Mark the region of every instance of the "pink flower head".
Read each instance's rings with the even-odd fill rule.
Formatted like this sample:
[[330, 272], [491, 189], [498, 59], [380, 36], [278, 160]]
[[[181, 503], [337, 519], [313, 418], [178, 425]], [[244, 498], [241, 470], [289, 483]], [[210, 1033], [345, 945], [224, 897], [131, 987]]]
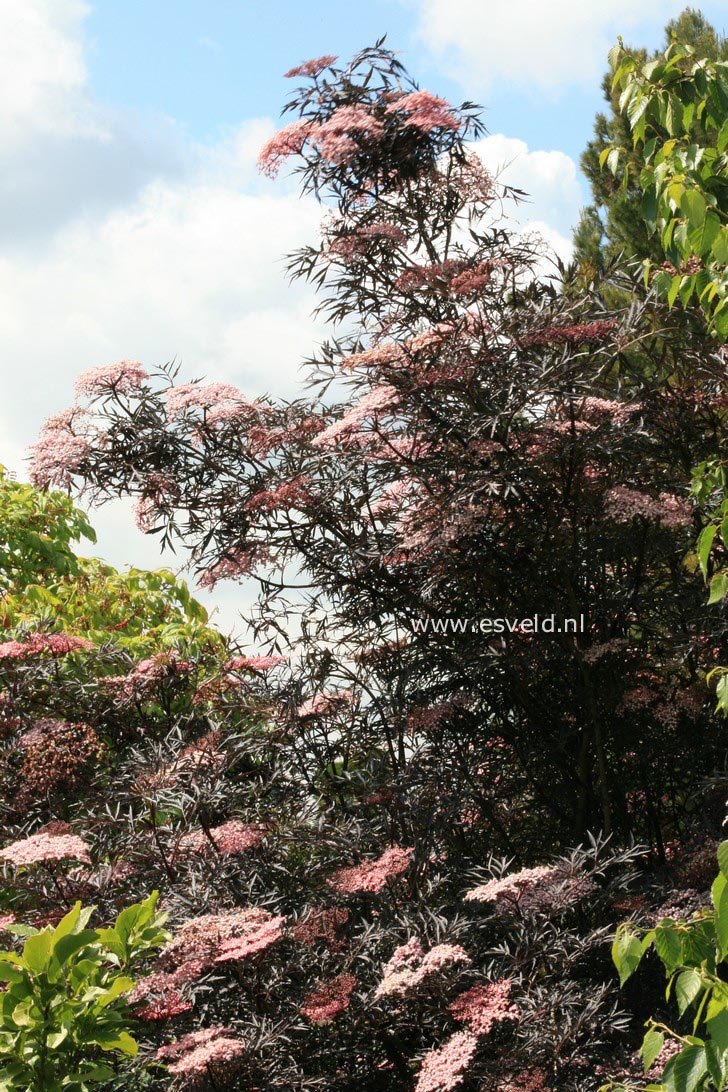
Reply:
[[491, 880], [470, 891], [465, 897], [467, 901], [493, 902], [496, 914], [509, 913], [515, 910], [533, 910], [546, 912], [571, 905], [594, 891], [596, 886], [592, 879], [577, 872], [569, 870], [567, 866], [537, 866]]
[[413, 849], [393, 846], [382, 854], [378, 859], [365, 861], [358, 865], [340, 869], [329, 881], [330, 885], [341, 894], [367, 893], [376, 894], [384, 889], [388, 880], [403, 874], [409, 865]]
[[437, 128], [446, 129], [457, 131], [461, 126], [461, 121], [454, 113], [451, 105], [445, 100], [433, 95], [429, 92], [422, 90], [405, 95], [397, 99], [387, 107], [386, 112], [390, 114], [403, 112], [409, 115], [403, 123], [407, 126], [413, 127], [428, 133]]
[[448, 1092], [461, 1084], [477, 1049], [478, 1041], [475, 1035], [468, 1031], [463, 1031], [455, 1034], [440, 1047], [429, 1051], [423, 1059], [415, 1089], [415, 1092]]
[[83, 638], [76, 637], [62, 633], [53, 633], [47, 634], [35, 633], [23, 641], [14, 640], [0, 644], [0, 658], [15, 659], [23, 659], [46, 651], [55, 656], [65, 655], [77, 651], [88, 651], [93, 649], [93, 643]]
[[308, 77], [315, 78], [324, 70], [334, 64], [338, 58], [334, 55], [323, 55], [323, 56], [305, 61], [285, 73], [283, 78]]
[[384, 129], [383, 123], [362, 107], [357, 105], [339, 107], [311, 136], [311, 140], [323, 159], [335, 165], [345, 164], [359, 150], [361, 141], [377, 139], [383, 135]]
[[179, 844], [180, 850], [199, 853], [210, 852], [215, 848], [221, 856], [236, 856], [260, 845], [265, 836], [265, 830], [259, 826], [234, 819], [209, 830], [209, 838], [203, 830], [190, 832], [181, 838]]
[[73, 859], [90, 864], [89, 847], [80, 837], [70, 834], [53, 835], [40, 833], [15, 842], [0, 851], [0, 859], [4, 860], [16, 867], [30, 866], [40, 863], [57, 862], [66, 859]]
[[312, 445], [325, 447], [329, 446], [341, 436], [351, 432], [355, 429], [368, 417], [376, 418], [383, 412], [395, 406], [399, 399], [399, 394], [396, 388], [388, 384], [383, 384], [372, 388], [358, 403], [353, 406], [338, 420], [314, 437]]
[[330, 1023], [340, 1015], [350, 1005], [350, 996], [357, 983], [356, 978], [349, 974], [343, 973], [334, 979], [320, 985], [305, 998], [301, 1012], [311, 1023], [318, 1024]]
[[283, 163], [288, 157], [301, 153], [305, 144], [317, 130], [318, 126], [312, 121], [302, 118], [286, 126], [277, 132], [266, 142], [261, 151], [258, 160], [258, 169], [265, 175], [274, 179], [278, 174]]
[[239, 405], [248, 406], [249, 402], [245, 395], [237, 388], [227, 383], [214, 383], [210, 384], [188, 383], [172, 387], [166, 392], [167, 417], [171, 420], [177, 417], [187, 409], [196, 408], [207, 410], [229, 405]]
[[495, 1023], [517, 1019], [520, 1014], [519, 1008], [509, 1002], [512, 984], [510, 979], [504, 978], [488, 984], [475, 986], [458, 996], [448, 1008], [455, 1019], [466, 1024], [471, 1031], [478, 1035], [488, 1034]]
[[674, 530], [690, 525], [692, 518], [692, 508], [687, 500], [664, 492], [656, 499], [640, 492], [621, 485], [606, 491], [604, 502], [604, 512], [607, 517], [619, 523], [625, 523], [637, 517], [658, 522], [667, 529]]
[[273, 916], [263, 908], [247, 908], [203, 915], [185, 922], [176, 935], [160, 952], [159, 963], [162, 968], [177, 968], [191, 961], [202, 964], [203, 968], [209, 968], [216, 962], [227, 962], [240, 959], [264, 950], [279, 940], [282, 934], [283, 918]]
[[240, 935], [224, 941], [221, 945], [220, 952], [215, 958], [214, 962], [218, 963], [242, 961], [251, 956], [267, 950], [281, 939], [283, 924], [285, 920], [283, 916], [270, 917], [266, 920], [257, 924], [253, 924]]
[[220, 580], [229, 579], [237, 579], [249, 575], [254, 571], [256, 567], [271, 560], [271, 555], [269, 549], [260, 543], [246, 543], [245, 548], [238, 548], [228, 551], [227, 555], [208, 567], [198, 579], [198, 587], [202, 589], [213, 589]]
[[340, 706], [352, 703], [352, 693], [349, 689], [341, 691], [325, 691], [315, 695], [298, 706], [296, 713], [299, 718], [319, 717], [334, 713]]
[[236, 1065], [247, 1052], [246, 1045], [239, 1039], [234, 1037], [234, 1031], [225, 1027], [213, 1027], [190, 1032], [177, 1041], [159, 1048], [155, 1057], [161, 1061], [172, 1060], [168, 1067], [169, 1072], [175, 1076], [188, 1078], [187, 1087], [196, 1086], [198, 1082], [213, 1074], [219, 1077], [224, 1073], [234, 1071]]
[[86, 436], [74, 434], [64, 429], [54, 429], [43, 430], [38, 440], [31, 447], [32, 460], [30, 470], [30, 480], [37, 488], [46, 488], [51, 485], [66, 486], [71, 484], [73, 474], [92, 449]]
[[249, 656], [243, 656], [235, 657], [226, 662], [223, 669], [228, 672], [254, 671], [265, 672], [271, 670], [280, 665], [287, 662], [287, 657], [274, 654], [269, 655]]
[[400, 996], [413, 992], [433, 979], [457, 965], [469, 964], [472, 960], [461, 946], [444, 943], [436, 945], [425, 954], [418, 940], [413, 938], [404, 945], [397, 948], [384, 969], [383, 977], [375, 993], [375, 997]]
[[148, 374], [138, 362], [124, 360], [120, 362], [95, 368], [84, 372], [77, 379], [75, 385], [76, 397], [91, 396], [100, 394], [117, 393], [128, 394], [139, 389], [144, 380], [149, 378]]

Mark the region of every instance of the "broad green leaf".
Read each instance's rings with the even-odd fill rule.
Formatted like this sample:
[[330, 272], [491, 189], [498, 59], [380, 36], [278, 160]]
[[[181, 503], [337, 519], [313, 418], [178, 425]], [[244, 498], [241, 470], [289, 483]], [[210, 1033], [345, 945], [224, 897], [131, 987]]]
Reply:
[[646, 1073], [651, 1067], [663, 1048], [665, 1039], [664, 1034], [653, 1028], [646, 1033], [643, 1041], [640, 1053], [643, 1061], [644, 1072]]
[[728, 575], [721, 573], [716, 573], [712, 578], [710, 584], [710, 592], [708, 602], [708, 606], [722, 601], [728, 594]]
[[637, 935], [629, 931], [627, 926], [619, 926], [612, 948], [612, 958], [619, 975], [621, 986], [625, 983], [638, 966], [643, 954], [642, 943]]
[[37, 975], [44, 971], [47, 967], [50, 955], [52, 938], [50, 932], [45, 930], [27, 938], [23, 948], [23, 958], [31, 972]]
[[675, 994], [679, 1012], [681, 1016], [698, 996], [701, 992], [703, 985], [702, 977], [699, 971], [695, 969], [689, 969], [682, 972], [678, 977], [675, 986]]
[[673, 1058], [664, 1072], [667, 1077], [666, 1087], [677, 1092], [695, 1092], [707, 1072], [707, 1064], [704, 1046], [690, 1045]]

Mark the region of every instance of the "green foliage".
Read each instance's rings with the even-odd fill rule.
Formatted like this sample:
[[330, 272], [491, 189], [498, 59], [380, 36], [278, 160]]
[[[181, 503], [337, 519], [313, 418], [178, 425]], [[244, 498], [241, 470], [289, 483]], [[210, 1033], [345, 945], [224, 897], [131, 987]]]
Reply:
[[[642, 215], [642, 193], [638, 182], [645, 164], [641, 145], [633, 145], [628, 117], [619, 109], [620, 89], [614, 87], [612, 72], [604, 77], [603, 89], [607, 110], [596, 117], [593, 136], [580, 160], [592, 192], [592, 203], [583, 211], [574, 235], [575, 258], [589, 281], [615, 258], [663, 260], [658, 235], [650, 233]], [[728, 58], [728, 42], [720, 38], [700, 13], [689, 8], [666, 26], [666, 40], [668, 44], [674, 39], [692, 46], [696, 55], [714, 60]], [[622, 149], [622, 163], [630, 165], [620, 184], [612, 173], [601, 168], [600, 161], [605, 151], [616, 147]], [[693, 138], [698, 145], [715, 144], [715, 136], [694, 125]], [[660, 56], [657, 52], [650, 58], [645, 50], [630, 49], [630, 54], [643, 63]]]
[[640, 148], [643, 162], [638, 172], [634, 161], [630, 162], [622, 145], [605, 146], [599, 157], [600, 168], [606, 165], [614, 176], [621, 172], [624, 188], [635, 182], [642, 194], [641, 213], [650, 236], [657, 236], [664, 263], [656, 272], [652, 256], [645, 257], [646, 279], [653, 278], [657, 290], [673, 305], [679, 297], [684, 307], [695, 297], [721, 342], [728, 339], [728, 62], [697, 55], [693, 46], [674, 39], [662, 56], [648, 62], [619, 45], [609, 55], [614, 68], [613, 89], [619, 93], [618, 107], [628, 120], [633, 148]]
[[[628, 923], [619, 926], [611, 952], [622, 985], [633, 975], [646, 953], [653, 949], [663, 966], [667, 977], [666, 999], [676, 1007], [682, 1030], [677, 1031], [658, 1021], [649, 1020], [640, 1052], [646, 1074], [652, 1068], [666, 1043], [670, 1042], [677, 1048], [664, 1067], [660, 1080], [645, 1086], [654, 1092], [700, 1092], [704, 1090], [725, 1088], [728, 1077], [728, 982], [724, 981], [728, 947], [728, 840], [718, 848], [719, 873], [712, 887], [712, 908], [705, 908], [688, 921], [661, 919], [655, 928], [645, 932]], [[604, 1089], [628, 1088], [632, 1086], [611, 1082]]]
[[182, 643], [194, 649], [221, 643], [221, 636], [207, 625], [207, 611], [192, 596], [186, 584], [168, 570], [147, 571], [131, 568], [121, 572], [99, 560], [78, 557], [71, 545], [84, 539], [95, 543], [96, 537], [83, 512], [74, 506], [68, 496], [58, 491], [43, 492], [28, 484], [15, 482], [0, 467], [0, 509], [4, 512], [0, 535], [0, 590], [2, 597], [0, 621], [5, 630], [18, 628], [33, 629], [49, 626], [85, 637], [100, 645], [110, 641], [131, 654], [141, 656]]
[[21, 952], [0, 951], [0, 979], [8, 984], [0, 1002], [0, 1055], [4, 1060], [0, 1074], [0, 1092], [85, 1092], [112, 1079], [121, 1061], [135, 1057], [138, 1047], [129, 1030], [130, 1021], [124, 996], [135, 985], [128, 972], [137, 961], [163, 944], [170, 937], [163, 928], [166, 914], [156, 912], [157, 893], [121, 912], [112, 928], [92, 929], [88, 924], [94, 908], [76, 903], [55, 928], [33, 929], [16, 926], [9, 931], [26, 938]]

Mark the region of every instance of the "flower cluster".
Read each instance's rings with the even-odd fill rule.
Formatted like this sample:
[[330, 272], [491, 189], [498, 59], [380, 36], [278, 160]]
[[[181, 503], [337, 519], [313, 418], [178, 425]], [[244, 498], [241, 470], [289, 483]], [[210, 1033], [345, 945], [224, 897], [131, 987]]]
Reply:
[[173, 1043], [159, 1048], [156, 1055], [158, 1061], [167, 1062], [169, 1072], [184, 1081], [183, 1087], [192, 1089], [205, 1084], [211, 1075], [219, 1079], [230, 1077], [236, 1065], [248, 1052], [244, 1042], [235, 1036], [231, 1028], [223, 1027], [211, 1027], [189, 1033]]
[[200, 830], [191, 831], [180, 838], [179, 851], [200, 853], [216, 851], [222, 856], [237, 856], [259, 846], [265, 838], [265, 830], [257, 825], [247, 824], [240, 820], [229, 820], [229, 821], [208, 831]]
[[584, 898], [596, 889], [594, 881], [588, 876], [561, 866], [537, 866], [492, 879], [468, 892], [465, 897], [468, 901], [493, 903], [496, 914], [507, 914], [517, 910], [546, 912], [570, 906]]
[[62, 633], [35, 633], [23, 640], [13, 640], [0, 644], [0, 659], [23, 659], [46, 652], [53, 656], [62, 656], [79, 651], [89, 651], [93, 649], [93, 643], [85, 638], [78, 637]]
[[112, 393], [127, 394], [137, 391], [149, 376], [140, 363], [123, 359], [121, 362], [91, 369], [81, 374], [76, 380], [75, 391], [77, 397], [86, 397]]
[[307, 995], [301, 1008], [301, 1014], [314, 1024], [323, 1024], [332, 1022], [345, 1010], [349, 1007], [351, 995], [357, 984], [356, 978], [352, 974], [343, 973], [335, 978], [319, 985], [316, 989]]
[[358, 865], [341, 869], [329, 881], [332, 887], [341, 894], [346, 895], [360, 893], [378, 894], [385, 888], [388, 880], [401, 876], [407, 869], [414, 850], [393, 846], [375, 860], [365, 861]]
[[467, 1025], [474, 1034], [487, 1036], [494, 1024], [509, 1020], [516, 1020], [520, 1015], [519, 1007], [510, 1002], [512, 983], [510, 979], [503, 978], [494, 982], [475, 986], [458, 996], [449, 1006], [449, 1010], [455, 1019]]
[[470, 957], [460, 945], [438, 944], [425, 953], [416, 939], [412, 939], [396, 950], [384, 969], [383, 977], [376, 991], [375, 997], [402, 996], [416, 990], [431, 979], [454, 966], [470, 964]]
[[0, 858], [17, 868], [41, 864], [56, 863], [63, 860], [72, 859], [90, 864], [89, 847], [83, 839], [73, 834], [56, 834], [40, 833], [12, 843], [0, 851]]

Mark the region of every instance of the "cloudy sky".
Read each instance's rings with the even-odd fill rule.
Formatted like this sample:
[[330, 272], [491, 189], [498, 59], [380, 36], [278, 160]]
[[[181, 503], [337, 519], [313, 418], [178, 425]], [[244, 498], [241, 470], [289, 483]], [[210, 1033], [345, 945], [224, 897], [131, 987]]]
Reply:
[[[281, 256], [315, 234], [319, 215], [311, 202], [299, 200], [291, 184], [261, 180], [254, 169], [258, 147], [273, 130], [288, 87], [280, 74], [304, 58], [330, 52], [345, 57], [385, 34], [423, 87], [456, 101], [481, 101], [490, 135], [480, 149], [489, 166], [508, 166], [506, 178], [533, 195], [521, 218], [537, 226], [562, 256], [569, 256], [571, 228], [588, 196], [577, 163], [601, 103], [600, 80], [608, 48], [617, 38], [656, 47], [665, 21], [684, 6], [670, 0], [374, 0], [357, 5], [329, 0], [96, 0], [0, 0], [0, 439], [0, 461], [24, 478], [27, 448], [45, 418], [70, 404], [73, 378], [80, 370], [127, 357], [152, 365], [176, 358], [186, 378], [202, 376], [234, 382], [250, 394], [292, 394], [298, 381], [298, 363], [323, 334], [309, 317], [313, 301], [306, 290], [287, 285]], [[136, 531], [124, 504], [95, 513], [100, 555], [117, 564], [158, 565], [156, 546]], [[219, 620], [230, 626], [240, 594], [230, 589], [218, 594]], [[725, 0], [711, 0], [700, 7], [719, 29], [726, 30]]]

